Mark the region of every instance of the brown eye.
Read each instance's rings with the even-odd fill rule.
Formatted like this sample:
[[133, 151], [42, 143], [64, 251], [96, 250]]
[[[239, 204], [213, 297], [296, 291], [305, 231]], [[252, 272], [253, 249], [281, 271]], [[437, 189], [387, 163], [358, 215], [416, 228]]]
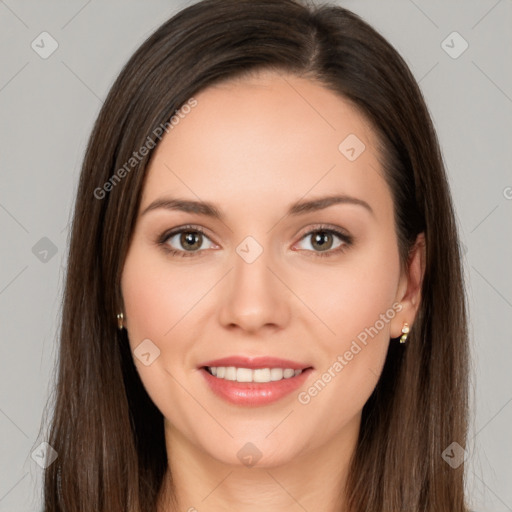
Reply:
[[184, 227], [167, 232], [161, 237], [159, 243], [168, 251], [173, 255], [184, 256], [193, 256], [201, 252], [202, 250], [210, 248], [205, 242], [209, 241], [212, 246], [213, 244], [201, 229], [194, 227]]
[[307, 247], [301, 247], [309, 252], [311, 252], [317, 256], [331, 256], [343, 251], [351, 245], [353, 241], [352, 237], [346, 234], [331, 228], [318, 228], [304, 235], [301, 240], [310, 240], [309, 245], [311, 249]]
[[182, 232], [179, 240], [182, 247], [183, 247], [187, 250], [195, 250], [200, 248], [202, 244], [202, 237], [203, 237], [202, 233], [187, 231], [189, 232]]
[[333, 234], [326, 231], [318, 231], [312, 235], [312, 244], [311, 242], [312, 247], [317, 248], [321, 251], [323, 251], [331, 249], [333, 244]]

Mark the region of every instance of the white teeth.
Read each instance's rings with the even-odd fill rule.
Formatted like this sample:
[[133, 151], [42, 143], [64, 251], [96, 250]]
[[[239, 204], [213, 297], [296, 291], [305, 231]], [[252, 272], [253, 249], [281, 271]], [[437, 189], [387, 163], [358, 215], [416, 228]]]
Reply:
[[251, 382], [253, 379], [253, 371], [249, 369], [245, 368], [238, 368], [236, 371], [236, 380], [239, 382]]
[[[274, 379], [272, 379], [272, 369], [266, 368], [262, 368], [264, 369], [256, 369], [252, 371], [253, 377], [253, 381], [255, 382], [264, 383], [269, 382]], [[276, 370], [280, 371], [282, 370], [278, 369]]]
[[270, 370], [270, 380], [273, 381], [277, 381], [283, 379], [284, 375], [283, 369], [279, 368], [273, 368], [271, 369]]
[[237, 376], [236, 368], [234, 367], [227, 367], [225, 371], [225, 374], [224, 379], [226, 380], [235, 381]]
[[212, 375], [222, 379], [240, 382], [248, 382], [265, 383], [273, 381], [277, 381], [290, 378], [301, 374], [302, 370], [298, 369], [268, 368], [255, 369], [241, 368], [237, 368], [232, 366], [230, 367], [208, 367], [208, 369]]

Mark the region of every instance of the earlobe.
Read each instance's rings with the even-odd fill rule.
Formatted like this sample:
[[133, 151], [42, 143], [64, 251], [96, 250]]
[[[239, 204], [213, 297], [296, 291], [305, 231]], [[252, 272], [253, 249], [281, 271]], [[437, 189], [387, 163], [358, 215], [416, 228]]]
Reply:
[[124, 328], [124, 316], [122, 312], [121, 312], [117, 314], [117, 317], [118, 329], [121, 330]]

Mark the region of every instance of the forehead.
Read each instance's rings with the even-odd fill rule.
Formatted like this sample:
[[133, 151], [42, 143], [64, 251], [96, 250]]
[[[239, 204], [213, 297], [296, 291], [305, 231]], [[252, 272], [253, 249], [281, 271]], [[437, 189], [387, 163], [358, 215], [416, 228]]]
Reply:
[[356, 196], [367, 201], [388, 202], [382, 206], [388, 208], [391, 200], [387, 186], [382, 176], [376, 150], [376, 137], [369, 123], [346, 99], [319, 84], [307, 79], [277, 72], [264, 72], [252, 77], [228, 81], [208, 88], [195, 95], [196, 105], [179, 116], [179, 121], [162, 139], [155, 150], [149, 167], [141, 207], [164, 193], [208, 200], [223, 205], [254, 207], [285, 206], [306, 194], [315, 195], [337, 192]]

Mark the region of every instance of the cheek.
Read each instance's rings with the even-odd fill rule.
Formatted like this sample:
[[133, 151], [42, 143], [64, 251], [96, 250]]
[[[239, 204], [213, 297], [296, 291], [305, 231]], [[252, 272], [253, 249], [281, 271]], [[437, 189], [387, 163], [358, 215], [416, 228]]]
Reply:
[[[195, 338], [189, 334], [189, 323], [195, 305], [209, 288], [191, 269], [170, 272], [168, 263], [165, 257], [153, 248], [149, 248], [142, 243], [135, 242], [130, 248], [124, 266], [121, 282], [121, 286], [126, 319], [126, 327], [134, 362], [144, 387], [157, 407], [168, 417], [173, 417], [186, 401], [183, 397], [179, 382], [184, 382], [190, 368], [189, 353]], [[149, 353], [150, 364], [145, 364], [139, 353]], [[143, 352], [139, 347], [145, 347]]]
[[[326, 347], [344, 348], [345, 344], [376, 324], [385, 338], [389, 333], [389, 320], [395, 315], [393, 307], [400, 275], [400, 268], [397, 247], [384, 238], [366, 249], [347, 253], [338, 266], [320, 269], [316, 272], [315, 287], [309, 287], [308, 298], [318, 314], [330, 330], [324, 329], [326, 335], [319, 338], [327, 340]], [[383, 326], [380, 320], [382, 315], [386, 315]]]
[[392, 244], [393, 236], [376, 237], [368, 249], [357, 251], [348, 257], [348, 251], [339, 266], [327, 268], [315, 273], [315, 288], [303, 288], [305, 301], [323, 322], [312, 320], [307, 324], [310, 328], [310, 336], [318, 356], [314, 377], [297, 397], [301, 428], [305, 431], [318, 431], [319, 424], [324, 435], [312, 440], [311, 446], [322, 443], [326, 436], [335, 436], [359, 415], [378, 382], [386, 357], [389, 344], [389, 333], [390, 323], [400, 307], [395, 303], [396, 291], [400, 270], [397, 248]]
[[173, 330], [179, 329], [179, 324], [192, 310], [194, 306], [205, 294], [209, 287], [205, 280], [198, 278], [197, 271], [192, 267], [186, 268], [182, 267], [179, 271], [169, 272], [169, 265], [166, 258], [154, 250], [149, 250], [141, 246], [134, 245], [127, 256], [121, 281], [123, 300], [126, 312], [126, 323], [132, 346], [138, 341], [146, 338], [153, 339], [160, 344], [173, 337]]
[[[318, 353], [323, 355], [318, 377], [326, 384], [324, 392], [322, 382], [316, 387], [322, 390], [323, 399], [316, 400], [316, 405], [332, 402], [339, 403], [339, 396], [344, 397], [338, 411], [342, 417], [350, 416], [362, 407], [372, 392], [384, 365], [389, 344], [390, 326], [400, 307], [395, 300], [400, 271], [398, 249], [392, 244], [393, 236], [375, 241], [369, 250], [359, 251], [347, 256], [337, 268], [323, 269], [316, 279], [318, 285], [325, 283], [322, 291], [320, 285], [309, 292], [308, 299], [321, 320], [315, 327]], [[330, 421], [337, 421], [338, 415], [333, 414]]]

